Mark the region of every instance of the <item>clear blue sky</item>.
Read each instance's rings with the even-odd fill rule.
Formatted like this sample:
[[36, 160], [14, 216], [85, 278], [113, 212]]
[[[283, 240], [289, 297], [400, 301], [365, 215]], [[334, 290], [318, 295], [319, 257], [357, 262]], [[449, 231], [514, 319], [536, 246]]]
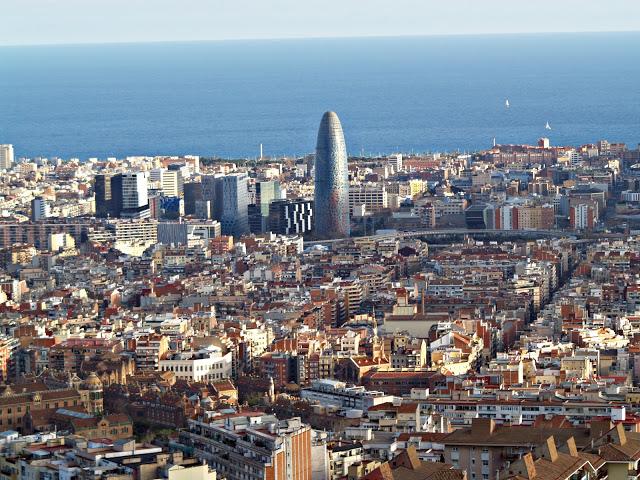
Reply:
[[640, 1], [634, 0], [0, 0], [0, 45], [16, 44], [83, 43], [261, 38], [459, 34], [597, 31], [617, 31], [640, 30]]

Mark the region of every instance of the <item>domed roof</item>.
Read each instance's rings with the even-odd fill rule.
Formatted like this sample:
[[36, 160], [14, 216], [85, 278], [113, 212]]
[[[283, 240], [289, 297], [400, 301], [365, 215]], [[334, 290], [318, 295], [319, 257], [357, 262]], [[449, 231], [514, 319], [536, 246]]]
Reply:
[[98, 390], [103, 388], [102, 383], [98, 377], [95, 372], [91, 372], [88, 377], [84, 380], [82, 384], [82, 388], [86, 390]]

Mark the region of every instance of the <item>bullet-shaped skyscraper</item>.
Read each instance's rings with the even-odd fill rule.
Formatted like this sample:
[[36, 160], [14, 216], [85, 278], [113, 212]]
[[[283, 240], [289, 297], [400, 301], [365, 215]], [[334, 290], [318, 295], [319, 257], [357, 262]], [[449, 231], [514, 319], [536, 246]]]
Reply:
[[339, 118], [335, 112], [326, 112], [322, 118], [318, 132], [315, 162], [315, 198], [314, 207], [315, 227], [315, 237], [326, 239], [350, 237], [349, 200], [349, 185], [346, 147], [343, 132]]

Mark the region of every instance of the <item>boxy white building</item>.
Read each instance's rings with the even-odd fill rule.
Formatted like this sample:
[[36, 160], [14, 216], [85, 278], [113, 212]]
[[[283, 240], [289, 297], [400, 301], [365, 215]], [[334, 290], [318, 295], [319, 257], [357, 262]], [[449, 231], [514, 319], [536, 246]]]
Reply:
[[222, 355], [222, 350], [218, 347], [213, 346], [197, 351], [179, 352], [171, 355], [166, 359], [159, 361], [159, 371], [170, 371], [174, 373], [177, 379], [181, 379], [189, 381], [200, 381], [204, 382], [230, 378], [232, 374], [232, 352]]

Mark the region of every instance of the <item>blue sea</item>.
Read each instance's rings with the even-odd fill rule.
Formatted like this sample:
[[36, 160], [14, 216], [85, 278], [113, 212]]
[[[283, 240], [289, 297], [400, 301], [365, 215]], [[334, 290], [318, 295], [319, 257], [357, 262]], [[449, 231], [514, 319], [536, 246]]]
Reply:
[[[499, 143], [531, 143], [547, 135], [553, 144], [580, 144], [604, 138], [636, 145], [640, 140], [640, 33], [606, 34], [562, 34], [289, 40], [10, 47], [0, 47], [0, 143], [14, 143], [17, 156], [95, 157], [167, 154], [194, 154], [232, 158], [256, 157], [262, 142], [265, 156], [301, 155], [314, 150], [318, 124], [324, 110], [336, 110], [342, 121], [350, 154], [470, 150], [488, 147], [494, 136]], [[548, 121], [553, 130], [543, 129]]]

